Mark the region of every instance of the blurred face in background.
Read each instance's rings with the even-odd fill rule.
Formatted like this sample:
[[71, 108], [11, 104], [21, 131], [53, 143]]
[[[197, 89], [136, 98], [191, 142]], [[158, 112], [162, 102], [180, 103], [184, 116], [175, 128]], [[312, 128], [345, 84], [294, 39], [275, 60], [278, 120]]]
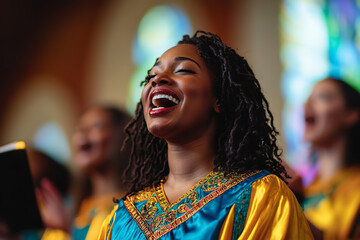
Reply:
[[84, 114], [81, 118], [73, 137], [74, 156], [76, 167], [85, 172], [98, 171], [108, 166], [113, 155], [113, 142], [114, 131], [111, 120], [110, 114], [104, 110], [100, 109], [91, 109]]
[[346, 134], [346, 130], [350, 127], [349, 122], [350, 110], [347, 109], [344, 97], [339, 86], [333, 80], [324, 80], [319, 82], [315, 85], [311, 94], [305, 105], [305, 129], [304, 140], [312, 143], [313, 146], [323, 146], [334, 142], [337, 138], [342, 137]]

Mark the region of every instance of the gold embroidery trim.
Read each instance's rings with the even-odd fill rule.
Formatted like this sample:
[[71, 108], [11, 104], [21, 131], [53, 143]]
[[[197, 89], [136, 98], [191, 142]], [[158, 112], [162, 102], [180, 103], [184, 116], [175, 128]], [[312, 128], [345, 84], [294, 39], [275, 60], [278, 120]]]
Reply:
[[[235, 179], [224, 184], [220, 186], [215, 190], [197, 202], [192, 205], [194, 206], [181, 216], [165, 226], [154, 232], [143, 218], [141, 214], [130, 200], [129, 198], [123, 201], [125, 206], [148, 240], [154, 240], [159, 238], [163, 236], [167, 233], [172, 230], [195, 214], [198, 211], [209, 202], [214, 199], [221, 195], [222, 193], [241, 182], [245, 179], [261, 171], [254, 171], [256, 172], [246, 173], [242, 174]], [[197, 183], [197, 184], [181, 197], [182, 199], [176, 201], [177, 203], [187, 196], [190, 193], [198, 187], [207, 179], [209, 175]], [[175, 202], [174, 203], [171, 205], [175, 205]]]
[[123, 201], [125, 206], [130, 214], [138, 225], [144, 234], [147, 239], [149, 239], [149, 238], [153, 232], [152, 231], [146, 222], [142, 217], [137, 208], [133, 205], [134, 204], [127, 199]]
[[149, 238], [149, 240], [153, 240], [158, 239], [163, 236], [167, 233], [175, 228], [179, 225], [187, 220], [209, 202], [214, 199], [221, 195], [224, 192], [232, 187], [236, 185], [245, 179], [259, 172], [260, 171], [255, 171], [257, 172], [247, 173], [242, 175], [238, 178], [233, 181], [228, 182], [222, 185], [217, 189], [206, 196], [198, 202], [194, 204], [192, 208], [187, 212], [164, 227], [154, 232]]
[[146, 187], [145, 189], [138, 192], [133, 195], [129, 196], [128, 199], [132, 202], [141, 202], [149, 199], [153, 194], [155, 190], [154, 187]]
[[184, 199], [194, 191], [202, 184], [206, 181], [208, 180], [208, 178], [212, 175], [216, 175], [213, 177], [217, 177], [219, 174], [212, 171], [209, 173], [202, 179], [191, 188], [175, 201], [171, 203], [169, 202], [163, 189], [163, 183], [161, 182], [155, 189], [156, 195], [159, 201], [159, 204], [163, 211], [166, 211], [174, 206]]

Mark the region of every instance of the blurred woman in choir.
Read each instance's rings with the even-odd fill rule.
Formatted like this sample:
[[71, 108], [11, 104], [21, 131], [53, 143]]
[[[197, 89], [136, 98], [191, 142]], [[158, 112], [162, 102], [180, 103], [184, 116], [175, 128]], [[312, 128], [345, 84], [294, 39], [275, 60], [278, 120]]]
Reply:
[[[127, 114], [113, 107], [95, 107], [84, 113], [80, 120], [73, 137], [74, 159], [75, 167], [81, 175], [81, 180], [76, 189], [74, 203], [75, 219], [70, 229], [60, 225], [56, 228], [66, 230], [61, 233], [53, 233], [45, 234], [43, 240], [54, 239], [67, 239], [71, 236], [73, 240], [82, 239], [96, 239], [102, 223], [104, 219], [112, 209], [114, 204], [113, 198], [121, 198], [127, 189], [122, 183], [122, 173], [128, 162], [129, 151], [126, 145], [122, 151], [121, 149], [122, 143], [125, 135], [123, 130], [130, 118]], [[62, 222], [66, 225], [66, 221]]]
[[312, 150], [318, 165], [318, 173], [316, 178], [309, 186], [304, 189], [294, 182], [300, 177], [295, 175], [290, 184], [293, 190], [303, 195], [303, 203], [305, 214], [309, 221], [314, 225], [313, 228], [314, 235], [319, 239], [360, 239], [360, 147], [359, 143], [360, 137], [360, 94], [348, 84], [341, 80], [333, 78], [328, 78], [319, 82], [315, 85], [311, 94], [305, 105], [305, 128], [304, 139], [311, 144]]
[[128, 149], [121, 150], [122, 143], [125, 135], [123, 130], [130, 118], [126, 113], [122, 112], [115, 108], [107, 107], [99, 107], [87, 111], [82, 117], [73, 138], [74, 156], [76, 166], [85, 176], [84, 184], [80, 190], [75, 203], [75, 208], [77, 212], [72, 233], [74, 239], [91, 239], [95, 239], [97, 236], [104, 219], [112, 209], [114, 204], [113, 199], [121, 197], [125, 193], [126, 189], [122, 182], [122, 173], [128, 163], [129, 153]]

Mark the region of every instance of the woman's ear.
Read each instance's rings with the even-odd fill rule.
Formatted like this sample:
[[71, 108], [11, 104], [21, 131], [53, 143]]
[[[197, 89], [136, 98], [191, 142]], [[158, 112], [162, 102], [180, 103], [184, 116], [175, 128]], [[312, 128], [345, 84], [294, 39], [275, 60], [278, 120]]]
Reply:
[[216, 99], [214, 106], [214, 110], [216, 113], [220, 113], [220, 104], [218, 99]]

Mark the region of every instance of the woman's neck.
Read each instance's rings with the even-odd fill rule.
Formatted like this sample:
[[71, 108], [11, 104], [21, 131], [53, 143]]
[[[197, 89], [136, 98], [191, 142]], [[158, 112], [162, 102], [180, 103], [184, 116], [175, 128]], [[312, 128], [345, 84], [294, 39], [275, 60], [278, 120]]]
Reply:
[[319, 174], [320, 181], [325, 181], [330, 179], [335, 174], [345, 166], [346, 148], [346, 140], [345, 136], [338, 138], [334, 141], [324, 146], [316, 148], [317, 154], [318, 154]]
[[208, 174], [214, 167], [215, 152], [214, 151], [213, 136], [212, 138], [211, 130], [209, 134], [204, 134], [185, 143], [168, 142], [168, 153], [169, 175], [164, 185], [164, 189], [169, 201], [175, 200], [183, 194]]
[[214, 144], [216, 120], [214, 119], [204, 128], [195, 130], [191, 132], [184, 133], [182, 138], [178, 138], [167, 140], [168, 148], [168, 155], [169, 175], [167, 181], [173, 181], [177, 183], [195, 181], [201, 179], [213, 169], [215, 156]]
[[215, 156], [214, 150], [212, 145], [206, 141], [208, 139], [201, 138], [193, 141], [189, 143], [181, 145], [168, 144], [168, 154], [169, 172], [168, 181], [173, 180], [178, 183], [191, 181], [197, 181], [202, 178], [206, 175], [213, 169]]

